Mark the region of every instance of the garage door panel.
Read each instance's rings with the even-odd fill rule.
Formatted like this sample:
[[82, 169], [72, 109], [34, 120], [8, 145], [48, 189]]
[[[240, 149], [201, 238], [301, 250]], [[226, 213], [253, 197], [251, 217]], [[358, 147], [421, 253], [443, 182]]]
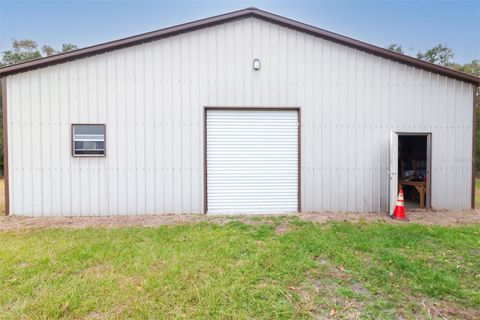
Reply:
[[207, 110], [207, 205], [209, 213], [272, 213], [297, 212], [298, 206], [298, 111], [292, 110]]

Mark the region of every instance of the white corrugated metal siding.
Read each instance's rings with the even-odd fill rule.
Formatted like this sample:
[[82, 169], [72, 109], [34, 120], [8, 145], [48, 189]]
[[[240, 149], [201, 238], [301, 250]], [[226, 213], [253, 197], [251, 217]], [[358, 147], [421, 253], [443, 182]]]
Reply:
[[208, 110], [206, 114], [207, 131], [207, 187], [208, 213], [285, 213], [298, 211], [298, 111], [286, 110]]
[[[301, 108], [301, 211], [386, 211], [388, 201], [388, 148], [390, 131], [413, 132], [430, 132], [432, 136], [432, 206], [441, 209], [466, 209], [470, 207], [472, 163], [473, 85], [395, 62], [261, 20], [248, 18], [86, 58], [8, 76], [7, 81], [10, 195], [11, 213], [19, 215], [99, 215], [171, 213], [200, 213], [204, 211], [203, 146], [203, 106], [288, 106]], [[70, 151], [70, 123], [106, 123], [107, 153], [105, 158], [72, 158]], [[253, 58], [261, 59], [261, 70], [252, 71]]]

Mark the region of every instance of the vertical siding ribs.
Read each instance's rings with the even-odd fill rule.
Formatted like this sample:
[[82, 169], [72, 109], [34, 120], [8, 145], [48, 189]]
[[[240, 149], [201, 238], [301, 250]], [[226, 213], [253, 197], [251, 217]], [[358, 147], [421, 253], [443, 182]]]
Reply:
[[[389, 131], [428, 132], [432, 134], [431, 193], [432, 206], [436, 208], [465, 209], [470, 207], [469, 189], [473, 164], [471, 132], [474, 118], [471, 96], [475, 86], [424, 71], [260, 20], [248, 18], [144, 44], [57, 65], [7, 76], [8, 114], [10, 155], [10, 197], [12, 215], [82, 215], [203, 212], [204, 189], [203, 148], [203, 107], [276, 106], [301, 108], [302, 139], [301, 144], [301, 203], [305, 211], [386, 211], [388, 202], [387, 183]], [[70, 152], [71, 123], [90, 123], [107, 124], [107, 157], [102, 159], [72, 158]], [[251, 65], [254, 58], [261, 58], [261, 70], [253, 71]]]

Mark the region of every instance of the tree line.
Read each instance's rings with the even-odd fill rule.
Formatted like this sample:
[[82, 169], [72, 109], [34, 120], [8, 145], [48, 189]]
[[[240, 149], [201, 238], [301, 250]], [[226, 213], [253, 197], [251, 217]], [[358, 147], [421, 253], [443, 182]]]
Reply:
[[[480, 60], [476, 59], [468, 63], [464, 64], [460, 64], [453, 61], [455, 55], [452, 49], [445, 45], [439, 44], [425, 51], [426, 52], [419, 51], [414, 57], [421, 60], [449, 68], [466, 73], [479, 77], [480, 77]], [[392, 51], [402, 54], [406, 54], [404, 51], [402, 46], [398, 44], [391, 44], [386, 48]]]
[[[38, 43], [30, 39], [25, 39], [19, 40], [13, 39], [9, 50], [3, 51], [0, 62], [0, 67], [11, 65], [27, 61], [79, 49], [76, 45], [69, 43], [65, 43], [57, 50], [48, 45], [39, 46]], [[445, 45], [439, 44], [423, 52], [420, 51], [414, 56], [418, 59], [435, 64], [480, 77], [480, 60], [474, 60], [470, 63], [460, 64], [453, 61], [455, 55], [452, 49]], [[480, 116], [479, 112], [480, 106], [480, 99], [478, 99], [476, 111], [477, 115], [476, 148], [476, 163], [477, 170], [480, 170]], [[4, 163], [3, 152], [3, 126], [0, 129], [0, 170], [3, 174]], [[402, 46], [395, 43], [388, 46], [387, 49], [402, 54], [406, 54]], [[1, 89], [0, 92], [0, 122], [3, 118], [1, 105], [2, 101], [1, 96]], [[476, 93], [480, 95], [480, 89]]]

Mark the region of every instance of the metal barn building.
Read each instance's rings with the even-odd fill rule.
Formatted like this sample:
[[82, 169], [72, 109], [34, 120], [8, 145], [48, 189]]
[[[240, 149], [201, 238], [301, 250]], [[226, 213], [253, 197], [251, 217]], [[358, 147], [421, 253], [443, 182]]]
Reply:
[[3, 94], [6, 192], [7, 214], [31, 216], [84, 216], [183, 213], [270, 213], [340, 211], [371, 212], [389, 211], [400, 185], [405, 189], [407, 202], [414, 206], [461, 210], [473, 207], [474, 171], [475, 94], [479, 78], [428, 63], [254, 8], [238, 11], [0, 69]]

